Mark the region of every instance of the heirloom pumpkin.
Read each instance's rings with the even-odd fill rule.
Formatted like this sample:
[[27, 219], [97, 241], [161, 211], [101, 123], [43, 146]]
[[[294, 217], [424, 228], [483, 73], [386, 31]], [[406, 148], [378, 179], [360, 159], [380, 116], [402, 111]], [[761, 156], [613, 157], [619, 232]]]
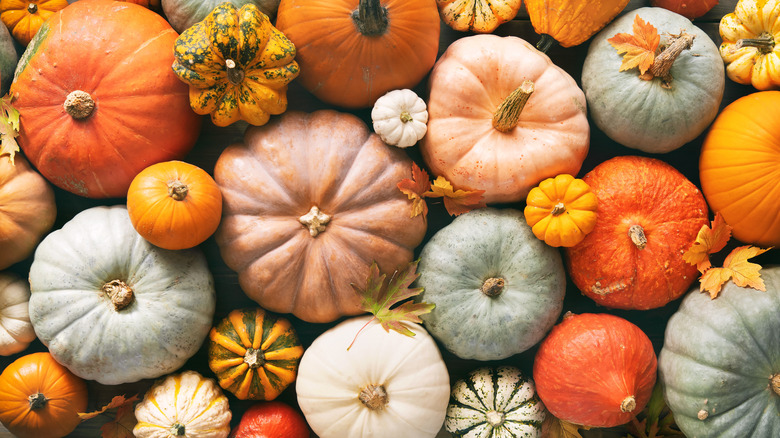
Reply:
[[417, 272], [421, 275], [415, 284], [424, 288], [418, 299], [436, 305], [432, 312], [422, 316], [426, 329], [449, 350], [459, 357], [467, 359], [488, 360], [502, 359], [524, 351], [539, 342], [554, 325], [561, 312], [566, 286], [565, 272], [559, 252], [535, 238], [520, 211], [509, 209], [499, 210], [484, 208], [463, 214], [434, 235], [422, 250]]
[[491, 33], [500, 25], [513, 19], [519, 11], [522, 5], [522, 0], [436, 0], [440, 15], [443, 22], [452, 28], [459, 31], [471, 31], [481, 33]]
[[0, 19], [8, 28], [16, 40], [23, 46], [27, 46], [38, 31], [43, 23], [56, 12], [68, 6], [68, 0], [0, 0]]
[[369, 431], [374, 438], [396, 438], [401, 437], [434, 438], [440, 430], [445, 418], [450, 390], [449, 375], [435, 342], [420, 325], [411, 323], [404, 325], [415, 334], [410, 337], [394, 331], [387, 331], [378, 323], [366, 315], [346, 320], [318, 336], [302, 356], [296, 385], [297, 401], [310, 427], [321, 438], [361, 437]]
[[333, 321], [340, 316], [361, 313], [360, 297], [349, 284], [363, 284], [374, 260], [382, 272], [392, 272], [412, 259], [414, 249], [421, 241], [427, 228], [423, 217], [409, 218], [409, 199], [397, 189], [397, 182], [411, 177], [412, 162], [401, 150], [386, 145], [355, 116], [330, 110], [323, 110], [312, 113], [290, 112], [262, 127], [249, 127], [242, 143], [224, 149], [215, 166], [215, 178], [222, 191], [224, 203], [223, 218], [216, 237], [224, 262], [238, 273], [239, 283], [246, 294], [266, 309], [274, 312], [289, 313], [309, 322]]
[[572, 47], [580, 44], [588, 39], [601, 29], [621, 12], [629, 2], [629, 0], [603, 0], [598, 2], [583, 0], [526, 0], [526, 7], [531, 23], [536, 31], [542, 38], [538, 46], [542, 51], [546, 51], [556, 42], [563, 47]]
[[302, 68], [298, 82], [325, 103], [351, 108], [364, 108], [373, 105], [376, 99], [392, 89], [412, 88], [420, 82], [433, 66], [438, 53], [440, 22], [438, 11], [434, 0], [282, 0], [279, 6], [276, 25], [298, 48], [297, 60]]
[[555, 65], [548, 57], [520, 38], [489, 35], [474, 35], [453, 42], [437, 62], [430, 76], [428, 107], [428, 131], [420, 146], [425, 162], [435, 175], [444, 177], [456, 187], [467, 187], [474, 190], [485, 190], [484, 201], [488, 203], [515, 202], [524, 199], [530, 189], [544, 179], [563, 173], [577, 174], [588, 150], [590, 133], [586, 112], [585, 97], [572, 77]]
[[34, 330], [29, 318], [28, 304], [30, 292], [28, 283], [11, 272], [0, 272], [0, 355], [7, 356], [24, 350], [36, 338]]
[[392, 90], [378, 99], [377, 99], [371, 112], [372, 124], [375, 132], [388, 144], [403, 148], [415, 145], [427, 133], [427, 125], [428, 115], [425, 102], [413, 91], [408, 89]]
[[699, 174], [703, 192], [712, 210], [720, 213], [731, 228], [733, 236], [743, 242], [763, 246], [780, 246], [780, 162], [780, 127], [773, 116], [780, 110], [780, 91], [764, 91], [745, 96], [728, 105], [717, 118], [704, 141], [699, 160]]
[[160, 0], [160, 2], [166, 18], [174, 29], [178, 32], [181, 33], [195, 24], [201, 21], [218, 6], [226, 2], [231, 3], [237, 10], [247, 4], [253, 4], [257, 6], [259, 10], [271, 19], [275, 17], [280, 0]]
[[720, 54], [726, 65], [726, 73], [730, 79], [740, 84], [751, 85], [759, 90], [780, 89], [780, 3], [776, 0], [770, 0], [761, 2], [753, 0], [740, 0], [736, 5], [734, 12], [722, 17], [719, 27], [719, 33], [721, 37]]
[[87, 403], [87, 384], [59, 363], [47, 352], [39, 352], [20, 357], [5, 368], [0, 376], [0, 422], [18, 438], [64, 437], [73, 431], [81, 421], [77, 413], [86, 411]]
[[696, 267], [685, 262], [682, 255], [693, 243], [702, 225], [708, 224], [708, 208], [700, 191], [676, 169], [662, 161], [645, 157], [624, 156], [613, 158], [599, 165], [583, 177], [598, 198], [597, 221], [593, 230], [578, 244], [565, 250], [568, 270], [573, 281], [582, 293], [601, 305], [612, 308], [644, 310], [663, 306], [685, 293], [698, 276]]
[[202, 253], [196, 250], [167, 251], [154, 246], [141, 237], [133, 228], [124, 206], [90, 208], [78, 214], [60, 229], [49, 234], [38, 247], [29, 273], [31, 292], [29, 306], [30, 318], [39, 339], [48, 346], [52, 355], [76, 375], [108, 385], [132, 382], [146, 378], [154, 378], [176, 370], [199, 349], [211, 326], [215, 304], [213, 281]]
[[[169, 68], [173, 62], [173, 43], [178, 35], [161, 16], [139, 5], [111, 0], [80, 0], [57, 13], [44, 23], [20, 60], [11, 89], [15, 106], [21, 115], [19, 144], [30, 162], [51, 182], [63, 189], [82, 196], [97, 198], [126, 196], [128, 187], [137, 173], [154, 163], [183, 157], [193, 146], [199, 134], [200, 118], [189, 108], [187, 88]], [[95, 33], [112, 37], [96, 38]]]
[[286, 404], [278, 401], [256, 403], [251, 406], [244, 412], [238, 425], [231, 433], [230, 438], [311, 438], [310, 430], [303, 416], [297, 410]]
[[526, 199], [526, 205], [524, 212], [525, 219], [536, 237], [553, 247], [571, 247], [580, 242], [596, 226], [598, 199], [585, 182], [567, 174], [563, 174], [545, 180], [531, 190]]
[[780, 266], [770, 266], [760, 270], [767, 291], [740, 287], [731, 282], [726, 283], [716, 299], [700, 292], [695, 288], [684, 298], [680, 307], [667, 324], [659, 360], [659, 377], [663, 383], [665, 399], [680, 429], [688, 436], [712, 437], [716, 436], [775, 437], [780, 429], [780, 417], [777, 410], [780, 405], [780, 342], [780, 320], [777, 316], [780, 308]]

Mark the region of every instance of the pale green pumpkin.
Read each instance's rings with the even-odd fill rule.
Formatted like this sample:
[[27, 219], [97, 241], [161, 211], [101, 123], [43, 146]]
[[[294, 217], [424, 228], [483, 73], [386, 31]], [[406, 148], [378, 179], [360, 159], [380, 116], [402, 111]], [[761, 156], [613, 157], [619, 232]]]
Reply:
[[0, 96], [5, 94], [8, 90], [11, 82], [13, 78], [15, 69], [19, 59], [13, 39], [5, 24], [0, 27], [0, 79], [1, 83], [0, 88]]

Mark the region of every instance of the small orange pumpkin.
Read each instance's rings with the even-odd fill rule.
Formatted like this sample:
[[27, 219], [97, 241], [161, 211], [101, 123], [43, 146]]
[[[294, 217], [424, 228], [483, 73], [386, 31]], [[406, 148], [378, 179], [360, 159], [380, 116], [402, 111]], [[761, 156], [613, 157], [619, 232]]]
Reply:
[[525, 219], [536, 237], [554, 247], [571, 247], [583, 240], [588, 233], [592, 231], [596, 224], [598, 200], [595, 194], [591, 190], [587, 183], [568, 174], [562, 174], [552, 178], [548, 178], [532, 189], [527, 196], [524, 212]]
[[27, 46], [45, 21], [56, 12], [64, 8], [69, 4], [67, 0], [0, 0], [0, 19], [9, 29], [16, 40], [24, 46]]
[[536, 45], [544, 52], [556, 41], [563, 47], [571, 47], [581, 44], [601, 29], [621, 12], [629, 2], [629, 0], [603, 0], [598, 2], [583, 0], [526, 0], [526, 8], [531, 22], [536, 32], [542, 36], [542, 40]]

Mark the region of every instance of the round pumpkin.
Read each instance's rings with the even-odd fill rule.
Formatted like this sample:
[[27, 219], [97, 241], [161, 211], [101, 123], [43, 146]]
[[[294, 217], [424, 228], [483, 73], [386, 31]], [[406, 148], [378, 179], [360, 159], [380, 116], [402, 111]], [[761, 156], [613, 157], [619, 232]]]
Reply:
[[127, 207], [129, 216], [133, 226], [146, 240], [161, 248], [174, 250], [190, 248], [200, 244], [215, 232], [221, 219], [222, 207], [222, 197], [218, 186], [209, 174], [197, 166], [182, 161], [171, 161], [154, 164], [143, 170], [133, 180], [127, 192]]
[[388, 144], [403, 148], [415, 145], [426, 134], [428, 116], [426, 104], [414, 91], [407, 89], [401, 89], [391, 91], [376, 100], [371, 112], [372, 124], [375, 132]]
[[64, 437], [73, 431], [81, 421], [77, 413], [87, 410], [87, 384], [58, 363], [48, 352], [39, 352], [20, 357], [5, 368], [0, 376], [0, 422], [18, 438]]
[[280, 0], [160, 0], [160, 2], [166, 18], [174, 29], [180, 34], [195, 24], [201, 21], [218, 6], [226, 2], [230, 3], [238, 9], [247, 4], [254, 4], [266, 15], [272, 20], [275, 16]]
[[691, 20], [702, 16], [711, 10], [714, 6], [718, 4], [718, 0], [651, 0], [650, 5], [663, 8], [679, 14]]
[[397, 189], [397, 182], [411, 177], [411, 161], [401, 150], [387, 145], [355, 116], [324, 109], [313, 113], [288, 112], [263, 127], [249, 127], [242, 143], [233, 145], [224, 150], [216, 163], [214, 175], [224, 197], [223, 218], [216, 237], [224, 262], [238, 273], [239, 284], [246, 294], [268, 311], [291, 314], [310, 322], [334, 321], [338, 316], [361, 313], [360, 297], [349, 285], [365, 283], [372, 261], [376, 261], [382, 272], [392, 272], [412, 259], [414, 248], [421, 242], [426, 230], [426, 223], [422, 217], [409, 218], [409, 199]]
[[452, 28], [459, 31], [471, 31], [481, 33], [491, 33], [500, 25], [515, 18], [521, 7], [523, 0], [436, 0], [440, 15], [443, 22]]
[[716, 119], [704, 141], [699, 160], [699, 175], [703, 192], [712, 210], [720, 213], [731, 228], [733, 236], [743, 242], [763, 246], [780, 246], [780, 165], [780, 127], [773, 116], [780, 110], [780, 91], [765, 91], [744, 96], [727, 106]]
[[680, 429], [688, 436], [732, 436], [775, 437], [780, 429], [780, 354], [778, 309], [780, 309], [780, 266], [766, 266], [760, 272], [767, 291], [738, 286], [728, 281], [715, 299], [695, 288], [683, 299], [679, 308], [668, 321], [658, 363], [659, 377], [663, 383], [664, 397]]
[[[51, 182], [63, 189], [79, 195], [93, 198], [124, 197], [133, 178], [143, 169], [154, 163], [183, 157], [193, 146], [199, 134], [201, 120], [189, 107], [187, 86], [180, 81], [172, 71], [173, 47], [177, 34], [161, 16], [139, 5], [111, 0], [82, 0], [72, 4], [47, 20], [28, 47], [18, 65], [11, 91], [20, 116], [19, 144], [30, 162]], [[112, 37], [95, 38], [95, 32]]]
[[7, 356], [24, 350], [36, 338], [34, 330], [29, 318], [28, 304], [30, 292], [28, 283], [11, 272], [0, 272], [0, 355]]
[[394, 89], [414, 88], [430, 70], [437, 58], [440, 30], [440, 21], [436, 3], [432, 0], [282, 0], [279, 5], [276, 26], [296, 45], [301, 72], [297, 82], [325, 103], [351, 108], [363, 108], [372, 106], [377, 98]]
[[525, 219], [536, 237], [553, 247], [571, 247], [581, 242], [588, 233], [592, 231], [596, 224], [598, 199], [585, 182], [567, 174], [562, 174], [552, 178], [548, 178], [532, 189], [527, 196], [524, 211]]
[[645, 407], [651, 396], [656, 380], [657, 359], [650, 340], [639, 327], [622, 318], [607, 314], [575, 314], [568, 313], [541, 344], [534, 359], [533, 376], [538, 395], [550, 413], [557, 418], [579, 425], [594, 427], [612, 427], [628, 422]]
[[0, 94], [4, 96], [8, 91], [19, 59], [13, 37], [8, 30], [6, 26], [0, 26]]
[[486, 191], [483, 195], [486, 203], [513, 202], [524, 200], [530, 189], [544, 179], [563, 173], [577, 174], [588, 151], [590, 131], [586, 114], [585, 97], [572, 77], [555, 65], [548, 57], [520, 38], [489, 35], [477, 35], [459, 39], [449, 46], [432, 71], [429, 82], [430, 93], [428, 101], [428, 131], [420, 145], [424, 160], [434, 174], [443, 176], [456, 187]]
[[604, 0], [596, 2], [585, 0], [525, 0], [526, 8], [531, 22], [536, 32], [542, 36], [539, 46], [545, 52], [556, 42], [563, 47], [570, 47], [578, 45], [587, 40], [601, 29], [621, 12], [629, 2], [629, 0]]
[[740, 0], [732, 13], [722, 16], [719, 26], [719, 33], [721, 37], [720, 53], [726, 65], [726, 73], [730, 79], [740, 84], [751, 85], [759, 90], [780, 89], [780, 76], [777, 72], [780, 68], [780, 13], [777, 0], [759, 2], [754, 0]]
[[122, 206], [90, 208], [78, 214], [60, 229], [49, 234], [38, 247], [29, 274], [31, 293], [29, 304], [30, 319], [39, 338], [57, 360], [81, 377], [109, 385], [131, 382], [146, 378], [154, 378], [178, 369], [199, 349], [211, 326], [215, 305], [215, 293], [212, 279], [204, 255], [196, 250], [167, 251], [154, 246], [141, 237], [133, 228], [126, 209]]
[[[723, 62], [715, 44], [708, 35], [684, 17], [662, 8], [640, 8], [617, 19], [595, 36], [588, 50], [582, 70], [582, 87], [587, 98], [590, 114], [597, 126], [613, 140], [627, 147], [651, 153], [665, 153], [676, 149], [693, 140], [705, 130], [717, 115], [725, 86]], [[634, 21], [637, 16], [657, 29], [661, 46], [672, 47], [673, 35], [682, 34], [688, 35], [675, 39], [677, 46], [666, 54], [681, 50], [667, 69], [660, 70], [645, 80], [637, 68], [621, 71], [623, 57], [608, 40], [620, 33], [633, 34]], [[692, 45], [687, 49], [681, 49], [688, 43]], [[660, 54], [655, 60], [662, 59]]]
[[303, 416], [297, 410], [286, 404], [278, 401], [256, 403], [247, 409], [242, 416], [238, 425], [231, 433], [230, 438], [259, 438], [263, 437], [274, 438], [310, 438], [310, 430]]
[[703, 196], [696, 186], [670, 165], [657, 159], [633, 156], [623, 156], [604, 161], [581, 179], [590, 186], [598, 201], [596, 226], [578, 245], [565, 249], [568, 271], [573, 281], [582, 293], [601, 305], [612, 308], [645, 310], [660, 307], [682, 296], [699, 275], [696, 267], [685, 262], [682, 255], [694, 242], [702, 226], [708, 223], [708, 209]]
[[436, 305], [430, 313], [422, 316], [426, 329], [449, 350], [459, 357], [467, 359], [490, 360], [502, 359], [527, 350], [542, 339], [555, 323], [562, 309], [566, 285], [565, 273], [559, 252], [538, 240], [524, 220], [521, 212], [510, 209], [499, 210], [484, 208], [463, 214], [435, 234], [423, 248], [417, 271], [420, 275], [416, 284], [424, 289], [418, 299]]
[[68, 0], [0, 0], [0, 19], [9, 29], [16, 40], [23, 46], [27, 46], [31, 40], [38, 31], [43, 23], [56, 12], [68, 6]]

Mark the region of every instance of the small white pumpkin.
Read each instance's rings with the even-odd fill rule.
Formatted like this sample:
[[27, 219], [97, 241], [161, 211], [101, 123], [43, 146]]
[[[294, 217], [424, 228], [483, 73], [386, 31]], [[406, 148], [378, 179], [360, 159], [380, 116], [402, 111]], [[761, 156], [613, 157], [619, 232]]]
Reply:
[[148, 390], [143, 399], [135, 408], [135, 416], [138, 422], [133, 429], [134, 436], [138, 438], [169, 438], [186, 437], [209, 438], [226, 438], [230, 431], [230, 422], [232, 417], [227, 398], [213, 379], [206, 378], [194, 371], [185, 371], [179, 374], [172, 375], [157, 383]]
[[[299, 366], [296, 388], [299, 406], [313, 431], [321, 438], [367, 437], [378, 438], [396, 438], [401, 437], [434, 438], [440, 430], [444, 421], [450, 392], [449, 375], [435, 342], [419, 324], [406, 325], [416, 336], [408, 337], [394, 331], [386, 332], [381, 325], [365, 316], [346, 320], [317, 337], [304, 353]], [[357, 338], [351, 348], [347, 349], [357, 334]]]
[[30, 292], [27, 282], [10, 272], [1, 272], [0, 277], [0, 355], [6, 356], [23, 351], [35, 338], [35, 333], [32, 325], [29, 320], [28, 303]]
[[421, 139], [425, 136], [427, 129], [428, 114], [425, 102], [414, 92], [408, 89], [397, 89], [389, 92], [377, 99], [371, 113], [374, 131], [379, 135], [385, 143], [403, 148], [415, 145]]

